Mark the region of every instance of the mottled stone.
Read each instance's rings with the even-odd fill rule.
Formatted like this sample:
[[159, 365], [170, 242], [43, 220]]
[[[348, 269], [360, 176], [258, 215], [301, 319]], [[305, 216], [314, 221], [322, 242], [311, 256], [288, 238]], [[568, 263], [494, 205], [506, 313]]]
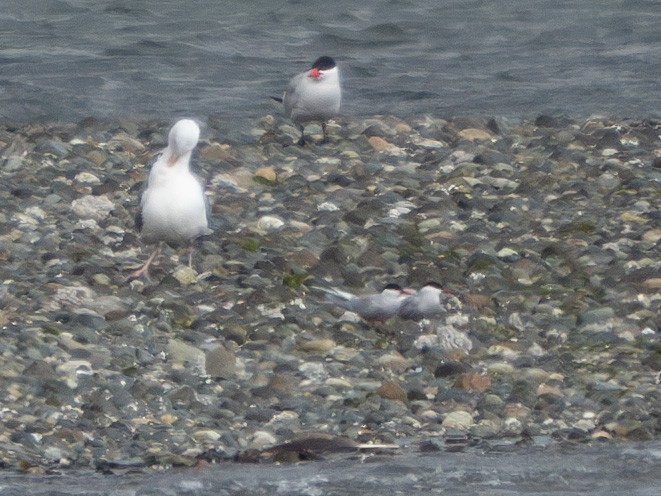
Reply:
[[442, 422], [442, 426], [448, 429], [456, 429], [462, 431], [466, 431], [472, 426], [474, 422], [473, 418], [471, 414], [465, 411], [458, 410], [449, 413], [445, 416]]
[[75, 200], [71, 204], [72, 211], [79, 217], [83, 219], [92, 219], [98, 221], [105, 219], [111, 211], [115, 209], [115, 204], [105, 196], [97, 196], [87, 195]]
[[206, 352], [205, 359], [205, 368], [206, 374], [212, 377], [221, 377], [226, 378], [234, 376], [236, 372], [236, 359], [235, 354], [230, 351], [223, 346], [217, 346]]
[[386, 381], [377, 389], [376, 393], [383, 398], [397, 401], [406, 402], [407, 400], [407, 395], [405, 390], [397, 383], [393, 381]]

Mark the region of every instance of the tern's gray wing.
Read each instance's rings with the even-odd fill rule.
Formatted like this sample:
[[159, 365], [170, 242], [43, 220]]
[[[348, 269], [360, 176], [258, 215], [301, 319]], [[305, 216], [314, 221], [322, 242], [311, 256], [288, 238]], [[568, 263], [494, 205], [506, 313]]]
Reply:
[[354, 305], [355, 311], [363, 318], [367, 320], [374, 320], [385, 321], [397, 315], [401, 305], [402, 299], [395, 296], [381, 294], [356, 299]]
[[298, 106], [300, 98], [300, 92], [301, 84], [306, 76], [307, 77], [306, 73], [301, 73], [291, 79], [286, 90], [284, 94], [283, 100], [285, 111], [287, 115], [291, 115], [293, 109], [294, 109]]
[[412, 295], [403, 301], [399, 311], [399, 316], [404, 319], [415, 320], [417, 321], [423, 319], [437, 317], [452, 311], [459, 311], [462, 307], [461, 300], [451, 292], [427, 293], [422, 291], [417, 294]]
[[[399, 308], [398, 316], [404, 319], [417, 321], [426, 317], [426, 310], [423, 306], [419, 295], [411, 295], [403, 300]], [[437, 306], [440, 306], [440, 299], [439, 302]]]

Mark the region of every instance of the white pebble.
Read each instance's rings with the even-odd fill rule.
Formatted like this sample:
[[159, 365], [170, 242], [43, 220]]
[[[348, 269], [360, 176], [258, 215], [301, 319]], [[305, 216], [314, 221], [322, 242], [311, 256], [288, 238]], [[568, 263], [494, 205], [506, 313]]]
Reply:
[[277, 230], [281, 228], [285, 223], [280, 219], [274, 216], [263, 216], [258, 220], [257, 225], [257, 230], [264, 232], [272, 232]]
[[333, 203], [329, 202], [322, 202], [322, 203], [318, 205], [317, 210], [320, 211], [334, 212], [339, 210], [339, 207]]

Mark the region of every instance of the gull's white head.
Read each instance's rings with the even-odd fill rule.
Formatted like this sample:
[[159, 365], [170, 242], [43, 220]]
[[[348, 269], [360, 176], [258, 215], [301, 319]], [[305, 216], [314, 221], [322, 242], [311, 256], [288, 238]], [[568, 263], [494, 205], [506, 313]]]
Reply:
[[177, 158], [189, 153], [194, 149], [198, 142], [200, 134], [200, 129], [196, 122], [190, 119], [181, 119], [170, 130], [168, 141], [168, 147], [171, 151], [172, 155]]

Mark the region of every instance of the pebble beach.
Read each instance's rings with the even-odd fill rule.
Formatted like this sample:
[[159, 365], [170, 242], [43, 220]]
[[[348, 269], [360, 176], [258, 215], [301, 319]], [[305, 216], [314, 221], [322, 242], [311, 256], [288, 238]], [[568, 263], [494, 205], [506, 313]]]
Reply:
[[[0, 331], [0, 464], [7, 469], [39, 473], [65, 469], [145, 469], [239, 461], [297, 461], [327, 450], [352, 449], [375, 443], [410, 451], [470, 449], [498, 444], [619, 443], [658, 440], [661, 432], [661, 253], [661, 118], [628, 119], [599, 116], [578, 119], [543, 115], [530, 119], [479, 117], [393, 117], [340, 118], [329, 125], [330, 143], [320, 145], [320, 128], [310, 127], [312, 144], [296, 147], [297, 130], [282, 118], [266, 115], [254, 122], [247, 141], [226, 140], [216, 119], [203, 120], [202, 139], [194, 155], [194, 169], [206, 183], [213, 233], [197, 240], [190, 268], [187, 250], [166, 249], [151, 271], [151, 281], [126, 277], [144, 262], [152, 248], [141, 243], [133, 221], [152, 155], [165, 146], [170, 122], [87, 119], [73, 124], [0, 126]], [[374, 293], [390, 282], [417, 289], [430, 280], [440, 282], [460, 300], [440, 319], [416, 322], [397, 319], [371, 325], [325, 302], [312, 288], [325, 285], [356, 293]]]

